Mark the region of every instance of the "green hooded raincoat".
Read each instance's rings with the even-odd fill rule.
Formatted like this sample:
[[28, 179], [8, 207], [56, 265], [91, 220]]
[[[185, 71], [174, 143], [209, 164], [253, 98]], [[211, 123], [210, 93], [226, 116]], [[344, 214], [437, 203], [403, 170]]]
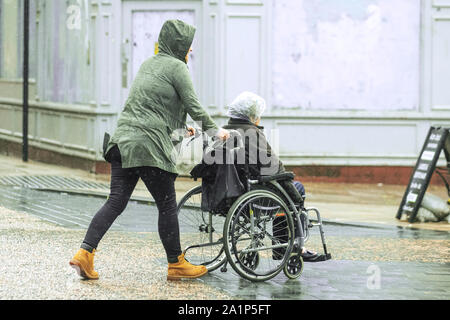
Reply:
[[159, 36], [159, 53], [145, 61], [140, 68], [130, 89], [130, 93], [123, 110], [119, 118], [117, 128], [108, 145], [106, 153], [117, 143], [121, 154], [123, 168], [150, 166], [157, 167], [169, 172], [176, 173], [176, 159], [178, 152], [175, 146], [183, 138], [173, 133], [185, 130], [187, 113], [196, 122], [201, 123], [203, 131], [211, 130], [214, 134], [218, 128], [211, 118], [203, 109], [196, 95], [185, 58], [191, 46], [196, 28], [179, 20], [169, 20], [164, 23]]

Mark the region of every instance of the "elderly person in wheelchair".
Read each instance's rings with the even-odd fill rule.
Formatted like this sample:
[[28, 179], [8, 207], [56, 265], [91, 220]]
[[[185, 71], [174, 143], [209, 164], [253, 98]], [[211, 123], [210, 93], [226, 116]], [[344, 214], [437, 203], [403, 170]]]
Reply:
[[[279, 174], [285, 172], [284, 165], [273, 152], [263, 132], [264, 127], [260, 126], [261, 118], [266, 106], [265, 100], [261, 97], [251, 92], [242, 92], [229, 106], [228, 115], [230, 118], [227, 125], [222, 128], [229, 130], [237, 130], [250, 139], [246, 139], [245, 148], [245, 160], [248, 164], [249, 175], [254, 177]], [[303, 206], [306, 196], [305, 189], [302, 183], [298, 181], [288, 180], [284, 180], [279, 183], [299, 207]], [[301, 256], [305, 262], [316, 262], [319, 255], [315, 252], [302, 248]]]

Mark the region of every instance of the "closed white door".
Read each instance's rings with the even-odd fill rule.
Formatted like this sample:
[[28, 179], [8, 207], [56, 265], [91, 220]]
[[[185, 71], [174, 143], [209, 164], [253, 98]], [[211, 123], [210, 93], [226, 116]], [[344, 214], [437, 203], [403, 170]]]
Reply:
[[226, 106], [240, 93], [244, 91], [251, 91], [264, 97], [269, 103], [270, 97], [270, 91], [268, 83], [268, 75], [270, 68], [268, 63], [270, 60], [268, 49], [270, 35], [269, 24], [269, 17], [271, 5], [271, 1], [248, 1], [224, 1], [221, 14], [223, 25], [222, 34], [218, 35], [222, 41], [223, 48], [222, 71], [223, 91], [221, 95], [223, 99], [222, 103]]
[[196, 89], [201, 87], [200, 78], [195, 75], [200, 74], [201, 64], [199, 63], [202, 55], [201, 40], [201, 2], [197, 1], [123, 1], [123, 28], [122, 51], [122, 102], [124, 103], [127, 99], [132, 82], [143, 62], [156, 54], [158, 38], [161, 28], [165, 21], [171, 19], [179, 19], [196, 27], [197, 29], [193, 44], [193, 48], [188, 65], [193, 78]]
[[450, 110], [450, 1], [435, 1], [433, 8], [432, 45], [432, 109]]
[[450, 0], [431, 0], [425, 2], [425, 18], [424, 25], [425, 29], [424, 38], [424, 67], [425, 65], [424, 83], [425, 111], [437, 112], [442, 111], [450, 111], [450, 22]]

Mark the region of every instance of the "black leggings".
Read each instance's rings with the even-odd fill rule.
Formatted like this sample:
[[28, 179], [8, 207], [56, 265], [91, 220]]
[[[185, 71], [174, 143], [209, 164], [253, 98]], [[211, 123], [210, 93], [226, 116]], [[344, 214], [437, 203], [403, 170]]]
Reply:
[[125, 209], [139, 178], [142, 179], [155, 201], [159, 212], [158, 225], [159, 235], [165, 249], [167, 257], [169, 263], [178, 262], [177, 257], [182, 253], [180, 244], [175, 187], [174, 183], [177, 175], [155, 167], [150, 167], [122, 168], [121, 157], [118, 147], [114, 146], [109, 152], [111, 164], [111, 181], [109, 198], [100, 210], [96, 214], [92, 220], [87, 231], [85, 238], [81, 247], [95, 249], [104, 235], [116, 219]]

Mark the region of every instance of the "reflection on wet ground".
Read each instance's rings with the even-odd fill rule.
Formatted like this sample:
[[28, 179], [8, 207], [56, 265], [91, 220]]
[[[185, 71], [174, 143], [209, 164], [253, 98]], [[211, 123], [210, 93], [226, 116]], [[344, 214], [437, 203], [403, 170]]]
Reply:
[[[43, 219], [68, 228], [87, 228], [92, 218], [105, 202], [105, 198], [69, 194], [64, 193], [40, 191], [18, 187], [0, 187], [0, 205], [10, 209], [36, 215]], [[374, 237], [408, 239], [439, 239], [446, 240], [450, 239], [449, 232], [429, 230], [370, 224], [356, 224], [325, 222], [326, 228], [326, 236], [337, 237]], [[157, 206], [151, 203], [145, 204], [134, 201], [130, 201], [125, 211], [115, 222], [112, 228], [116, 230], [143, 232], [157, 232]]]
[[[46, 220], [68, 228], [87, 228], [92, 218], [105, 202], [104, 198], [75, 195], [64, 193], [40, 191], [18, 187], [0, 187], [0, 205], [12, 210], [16, 210], [36, 215]], [[446, 240], [450, 238], [449, 232], [409, 228], [370, 224], [356, 224], [325, 222], [326, 228], [326, 236], [335, 237], [374, 237], [408, 239], [439, 239]], [[157, 232], [157, 218], [158, 214], [156, 206], [151, 203], [145, 204], [131, 200], [126, 209], [113, 224], [113, 230], [145, 232]]]
[[[281, 273], [273, 279], [264, 283], [253, 283], [241, 278], [229, 267], [226, 273], [215, 271], [199, 280], [232, 296], [245, 299], [450, 299], [450, 238], [448, 232], [388, 226], [382, 225], [325, 223], [325, 234], [329, 248], [333, 256], [333, 260], [317, 263], [306, 263], [302, 276], [296, 280], [289, 280]], [[55, 192], [38, 191], [19, 187], [4, 187], [0, 188], [0, 207], [35, 215], [49, 222], [71, 229], [87, 229], [91, 219], [104, 202], [105, 198], [91, 197]], [[157, 232], [157, 209], [155, 205], [139, 203], [131, 201], [125, 211], [116, 221], [111, 230], [132, 232], [128, 236], [133, 237], [133, 232]], [[321, 246], [319, 236], [315, 233], [306, 245], [320, 252]], [[162, 258], [161, 265], [166, 262]]]
[[206, 283], [222, 289], [233, 296], [244, 299], [281, 299], [285, 300], [292, 299], [392, 299], [398, 300], [415, 299], [450, 299], [450, 264], [395, 262], [383, 262], [336, 260], [330, 260], [326, 262], [305, 264], [303, 273], [299, 279], [289, 281], [282, 272], [274, 278], [264, 283], [253, 283], [239, 277], [231, 268], [225, 273], [215, 271], [201, 279]]

